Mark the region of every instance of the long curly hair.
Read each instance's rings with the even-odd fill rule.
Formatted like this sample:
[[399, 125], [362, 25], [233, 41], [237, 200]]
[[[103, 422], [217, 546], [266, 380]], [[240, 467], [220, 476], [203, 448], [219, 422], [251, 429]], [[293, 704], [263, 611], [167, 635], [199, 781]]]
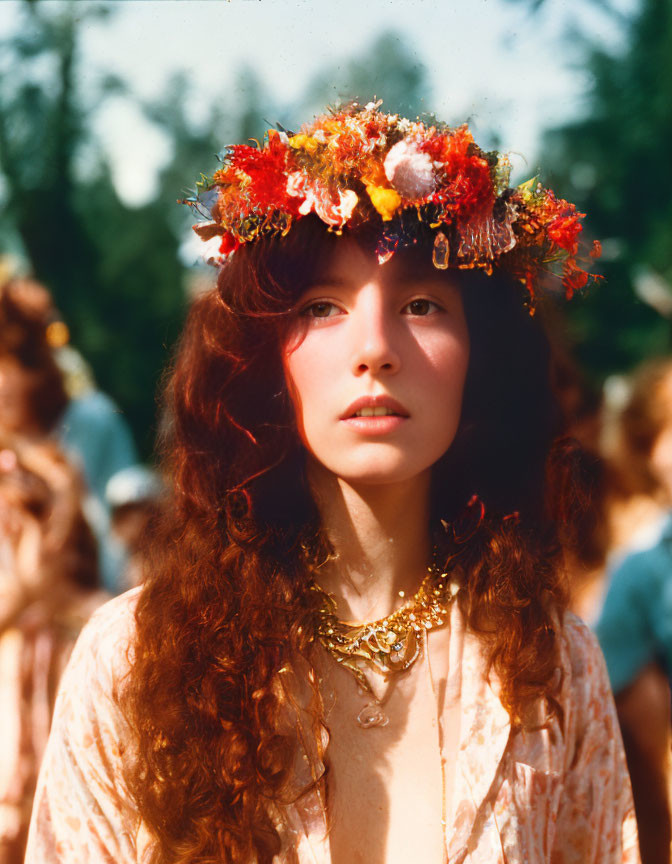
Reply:
[[[304, 456], [279, 356], [289, 313], [338, 239], [312, 217], [306, 217], [282, 240], [264, 238], [238, 251], [221, 270], [217, 286], [194, 301], [165, 390], [167, 413], [162, 449], [165, 469], [175, 488], [172, 500], [154, 529], [145, 582], [137, 606], [131, 670], [118, 697], [136, 735], [136, 757], [126, 779], [140, 816], [154, 837], [152, 862], [271, 862], [282, 848], [275, 807], [288, 800], [299, 743], [282, 720], [291, 706], [281, 679], [291, 669], [308, 688], [314, 740], [311, 759], [320, 751], [324, 720], [312, 652], [316, 610], [308, 588], [313, 570], [330, 550], [306, 481]], [[561, 550], [557, 521], [571, 519], [564, 468], [570, 458], [566, 447], [553, 448], [553, 471], [546, 470], [559, 419], [549, 384], [549, 349], [539, 311], [534, 317], [524, 308], [521, 287], [496, 274], [447, 271], [460, 284], [472, 346], [459, 431], [451, 448], [433, 468], [431, 496], [432, 524], [448, 523], [443, 549], [463, 587], [458, 599], [470, 627], [482, 635], [491, 670], [501, 679], [501, 698], [516, 725], [534, 701], [545, 697], [552, 706], [557, 684], [555, 621], [566, 605], [565, 589], [556, 564]], [[408, 254], [432, 255], [430, 235]], [[372, 241], [364, 228], [354, 237], [368, 249]]]

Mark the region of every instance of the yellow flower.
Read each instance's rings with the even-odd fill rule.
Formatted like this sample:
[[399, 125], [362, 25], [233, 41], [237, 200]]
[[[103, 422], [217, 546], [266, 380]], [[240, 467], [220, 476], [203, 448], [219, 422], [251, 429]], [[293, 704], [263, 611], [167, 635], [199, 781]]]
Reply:
[[298, 134], [289, 138], [289, 144], [294, 149], [302, 149], [312, 154], [317, 150], [319, 143], [315, 138], [304, 134]]
[[401, 197], [395, 190], [370, 184], [366, 184], [366, 189], [373, 205], [384, 221], [390, 221], [401, 204]]

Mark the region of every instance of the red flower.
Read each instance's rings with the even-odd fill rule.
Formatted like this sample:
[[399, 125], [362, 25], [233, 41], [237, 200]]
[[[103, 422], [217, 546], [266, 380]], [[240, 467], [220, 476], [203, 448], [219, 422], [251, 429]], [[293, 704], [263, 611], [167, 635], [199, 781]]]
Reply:
[[578, 237], [582, 230], [579, 220], [584, 214], [580, 214], [574, 211], [571, 215], [567, 215], [559, 216], [553, 219], [548, 226], [547, 231], [548, 237], [559, 247], [563, 249], [573, 256], [577, 255], [578, 249]]
[[578, 267], [574, 259], [570, 258], [565, 262], [562, 283], [565, 289], [567, 301], [571, 299], [574, 293], [578, 292], [587, 284], [589, 277], [588, 273], [584, 270]]
[[434, 197], [436, 203], [445, 205], [457, 215], [465, 220], [478, 213], [485, 214], [491, 210], [494, 203], [495, 197], [490, 167], [482, 152], [475, 144], [471, 134], [465, 125], [450, 133], [438, 133], [420, 146], [434, 161], [442, 164], [444, 179], [440, 180], [441, 188]]
[[221, 255], [228, 255], [236, 251], [241, 244], [231, 233], [225, 233], [222, 237], [222, 239], [219, 251]]
[[293, 215], [297, 212], [297, 200], [288, 196], [286, 188], [288, 172], [292, 169], [291, 152], [278, 133], [271, 132], [266, 146], [262, 149], [244, 145], [238, 145], [230, 148], [230, 166], [248, 176], [251, 182], [245, 189], [252, 208], [263, 211], [275, 209], [287, 211]]

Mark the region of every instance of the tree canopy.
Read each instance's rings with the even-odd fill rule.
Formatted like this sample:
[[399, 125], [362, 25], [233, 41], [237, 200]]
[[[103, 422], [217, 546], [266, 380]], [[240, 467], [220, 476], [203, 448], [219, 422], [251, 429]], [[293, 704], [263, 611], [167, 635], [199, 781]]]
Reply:
[[[672, 310], [672, 60], [672, 4], [667, 0], [640, 0], [635, 10], [627, 17], [609, 0], [592, 0], [601, 13], [615, 18], [623, 34], [618, 46], [608, 50], [593, 32], [580, 33], [580, 52], [591, 76], [582, 116], [573, 123], [546, 132], [540, 157], [545, 179], [588, 214], [586, 222], [592, 236], [603, 240], [604, 255], [594, 268], [605, 276], [605, 282], [569, 304], [567, 314], [579, 359], [596, 380], [616, 371], [626, 371], [650, 355], [665, 353], [672, 347], [669, 317]], [[538, 11], [543, 14], [543, 0], [522, 0]]]

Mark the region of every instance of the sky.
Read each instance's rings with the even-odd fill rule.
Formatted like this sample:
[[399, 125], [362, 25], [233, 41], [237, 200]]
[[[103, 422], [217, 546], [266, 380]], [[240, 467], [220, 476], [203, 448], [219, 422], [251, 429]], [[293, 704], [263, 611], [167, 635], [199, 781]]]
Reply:
[[[328, 62], [344, 62], [363, 53], [381, 31], [395, 29], [426, 68], [431, 87], [426, 100], [427, 110], [450, 122], [469, 119], [477, 127], [498, 129], [501, 149], [513, 152], [514, 168], [531, 175], [543, 130], [580, 114], [589, 81], [577, 62], [580, 56], [565, 35], [574, 26], [609, 46], [618, 45], [619, 28], [589, 0], [548, 0], [540, 14], [531, 16], [528, 4], [514, 0], [116, 0], [110, 21], [87, 24], [82, 38], [80, 72], [84, 79], [106, 69], [120, 75], [137, 95], [151, 100], [159, 95], [173, 71], [186, 68], [198, 87], [192, 110], [196, 118], [207, 104], [222, 98], [227, 105], [240, 96], [235, 90], [237, 73], [245, 63], [253, 67], [277, 105], [288, 105], [299, 100], [312, 76]], [[95, 117], [95, 133], [105, 142], [118, 192], [127, 205], [142, 204], [155, 190], [157, 171], [169, 156], [167, 141], [130, 99], [110, 99]], [[19, 0], [0, 1], [0, 31], [7, 33], [19, 20]], [[636, 0], [619, 0], [619, 6], [628, 9]], [[65, 0], [47, 0], [54, 9]]]

